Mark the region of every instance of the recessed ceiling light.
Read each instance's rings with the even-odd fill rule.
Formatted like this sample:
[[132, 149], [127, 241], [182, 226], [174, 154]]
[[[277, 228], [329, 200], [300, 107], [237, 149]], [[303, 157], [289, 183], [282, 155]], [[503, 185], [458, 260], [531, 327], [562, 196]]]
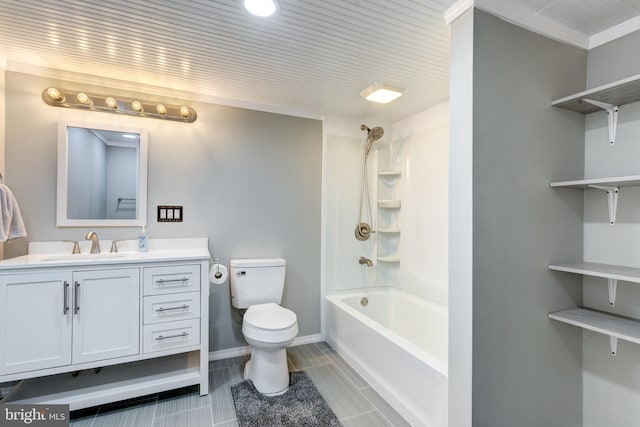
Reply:
[[388, 103], [394, 100], [399, 97], [404, 93], [406, 89], [394, 86], [389, 85], [384, 83], [376, 82], [361, 92], [360, 95], [364, 98], [369, 101], [380, 103]]
[[245, 9], [255, 16], [265, 17], [273, 15], [278, 9], [278, 5], [277, 0], [244, 0], [243, 2]]

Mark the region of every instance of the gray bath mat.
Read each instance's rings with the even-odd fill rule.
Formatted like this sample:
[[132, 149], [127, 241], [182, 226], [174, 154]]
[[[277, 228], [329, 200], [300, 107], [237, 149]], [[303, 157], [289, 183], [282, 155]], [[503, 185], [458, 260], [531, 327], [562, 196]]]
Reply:
[[278, 396], [263, 396], [255, 388], [251, 380], [246, 380], [238, 384], [231, 386], [231, 390], [239, 427], [283, 427], [316, 426], [321, 427], [340, 426], [339, 421], [329, 406], [317, 390], [312, 382], [302, 370], [290, 374], [290, 386], [287, 392]]

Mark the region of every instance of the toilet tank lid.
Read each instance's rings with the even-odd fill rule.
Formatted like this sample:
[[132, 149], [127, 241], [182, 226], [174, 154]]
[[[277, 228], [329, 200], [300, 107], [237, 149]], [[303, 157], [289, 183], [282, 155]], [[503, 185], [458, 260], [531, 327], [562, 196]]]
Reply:
[[230, 267], [248, 268], [267, 267], [286, 266], [286, 260], [283, 258], [261, 258], [257, 259], [234, 259], [230, 260]]

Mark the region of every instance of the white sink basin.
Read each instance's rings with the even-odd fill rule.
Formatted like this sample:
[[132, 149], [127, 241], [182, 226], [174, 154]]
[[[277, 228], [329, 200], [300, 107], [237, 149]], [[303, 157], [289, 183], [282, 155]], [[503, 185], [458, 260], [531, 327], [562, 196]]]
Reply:
[[46, 256], [42, 260], [43, 262], [70, 261], [78, 261], [97, 260], [116, 259], [125, 258], [129, 255], [126, 253], [100, 253], [98, 254], [73, 254], [51, 255]]

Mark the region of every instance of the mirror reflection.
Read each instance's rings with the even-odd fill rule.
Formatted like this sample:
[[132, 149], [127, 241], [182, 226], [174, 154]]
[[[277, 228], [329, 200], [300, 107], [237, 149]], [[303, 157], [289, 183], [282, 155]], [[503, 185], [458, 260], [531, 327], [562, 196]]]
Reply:
[[116, 129], [109, 126], [91, 127], [66, 123], [60, 130], [58, 198], [58, 225], [79, 226], [87, 225], [100, 226], [127, 226], [142, 225], [146, 216], [146, 169], [146, 131], [138, 129]]

